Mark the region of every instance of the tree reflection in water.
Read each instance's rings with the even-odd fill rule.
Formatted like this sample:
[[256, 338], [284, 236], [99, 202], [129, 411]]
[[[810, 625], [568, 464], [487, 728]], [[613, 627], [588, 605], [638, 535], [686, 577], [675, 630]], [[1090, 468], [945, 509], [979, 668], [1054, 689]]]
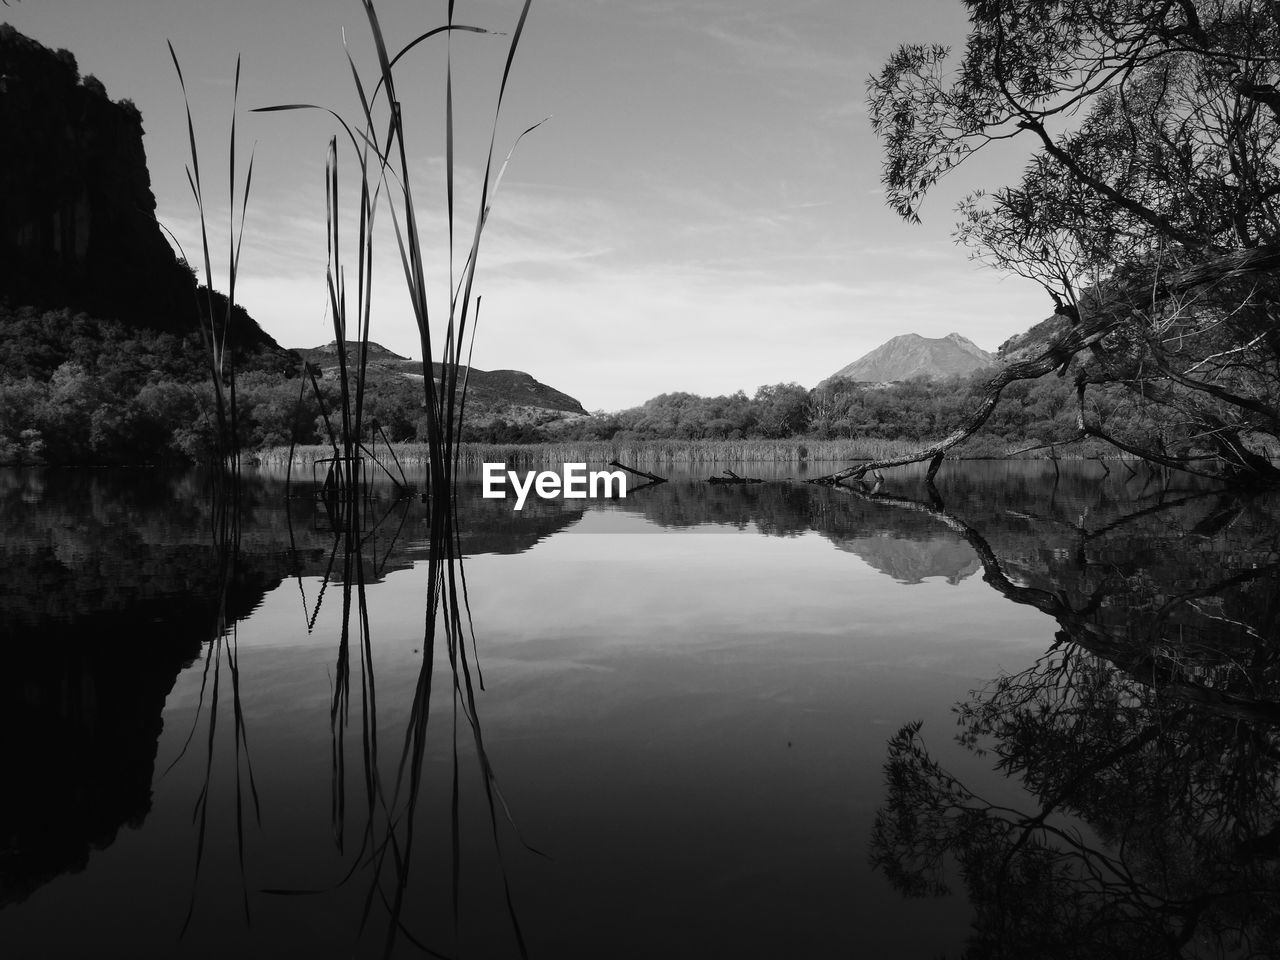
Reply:
[[[419, 501], [376, 502], [353, 528], [310, 501], [297, 501], [288, 531], [282, 484], [245, 483], [235, 552], [209, 550], [216, 511], [193, 478], [60, 474], [0, 477], [6, 580], [1, 628], [15, 632], [0, 685], [9, 781], [2, 798], [1, 919], [34, 956], [51, 939], [49, 917], [77, 915], [76, 931], [55, 933], [86, 952], [119, 915], [137, 925], [139, 951], [219, 955], [285, 942], [316, 956], [336, 952], [504, 956], [517, 954], [523, 924], [535, 953], [569, 917], [597, 942], [641, 905], [687, 905], [744, 955], [763, 950], [747, 912], [766, 913], [722, 885], [738, 841], [729, 833], [718, 847], [672, 828], [658, 845], [656, 825], [704, 824], [685, 811], [635, 810], [670, 785], [702, 784], [728, 798], [724, 767], [703, 767], [707, 754], [670, 752], [690, 770], [638, 776], [622, 785], [654, 780], [654, 791], [601, 803], [566, 771], [626, 752], [654, 734], [619, 723], [558, 768], [532, 737], [502, 756], [515, 807], [559, 860], [554, 866], [523, 855], [489, 760], [530, 690], [502, 660], [517, 645], [498, 620], [478, 639], [503, 688], [484, 706], [463, 575], [538, 570], [511, 557], [552, 536], [567, 553], [597, 557], [613, 543], [572, 543], [573, 529], [670, 527], [809, 538], [836, 571], [831, 584], [936, 581], [904, 590], [936, 603], [974, 604], [986, 614], [1006, 598], [1055, 616], [1060, 642], [1030, 669], [994, 682], [963, 707], [961, 734], [1031, 796], [944, 757], [932, 725], [894, 738], [893, 785], [878, 834], [880, 863], [906, 890], [967, 889], [979, 914], [970, 956], [1266, 955], [1275, 939], [1275, 657], [1279, 508], [1274, 499], [1237, 500], [1212, 491], [1165, 489], [1159, 478], [1079, 471], [999, 465], [945, 474], [946, 504], [783, 482], [736, 489], [680, 480], [589, 509], [621, 515], [585, 517], [583, 503], [457, 501], [451, 542]], [[809, 779], [790, 780], [806, 743], [756, 755], [758, 726], [724, 722], [705, 745], [733, 726], [752, 785], [768, 772], [788, 790], [748, 797], [738, 816], [791, 827], [784, 801], [808, 812], [838, 796], [808, 855], [783, 860], [790, 833], [752, 835], [762, 870], [803, 872], [810, 884], [760, 886], [778, 925], [857, 898], [867, 887], [839, 888], [831, 836], [847, 836], [846, 787], [833, 785], [815, 753]], [[890, 943], [903, 924], [872, 892], [853, 919]], [[652, 858], [688, 865], [704, 855], [713, 882], [634, 870]], [[202, 675], [208, 681], [187, 755], [151, 799], [152, 782], [187, 737]], [[960, 639], [947, 653], [960, 668], [1015, 635]], [[148, 823], [77, 879], [53, 881], [146, 819]], [[633, 679], [665, 711], [671, 674]], [[859, 744], [859, 765], [844, 772], [856, 784], [883, 758]], [[853, 699], [835, 682], [809, 702], [825, 710]], [[256, 830], [246, 743], [262, 795], [262, 831]], [[119, 878], [138, 864], [168, 868], [125, 888]], [[207, 840], [189, 816], [203, 790], [207, 798]], [[199, 896], [185, 940], [173, 945], [193, 888]], [[628, 817], [646, 830], [610, 847]], [[844, 931], [817, 930], [810, 944], [844, 942]], [[197, 843], [204, 843], [202, 872], [189, 888]], [[801, 646], [778, 645], [778, 662], [794, 662]], [[623, 853], [605, 864], [587, 844]], [[701, 702], [670, 725], [705, 716]], [[879, 705], [847, 715], [876, 722]], [[242, 917], [247, 884], [252, 927]], [[830, 730], [853, 729], [833, 714]]]
[[[956, 708], [960, 743], [1020, 782], [1036, 803], [1024, 810], [980, 797], [931, 757], [918, 723], [908, 723], [888, 742], [887, 797], [877, 816], [871, 846], [871, 860], [905, 896], [939, 895], [959, 881], [976, 911], [965, 957], [1273, 957], [1280, 940], [1280, 531], [1271, 502], [1203, 493], [1166, 498], [1091, 529], [1079, 522], [1075, 555], [1048, 567], [1036, 584], [1009, 576], [983, 533], [946, 510], [935, 488], [926, 502], [849, 490], [852, 497], [931, 515], [964, 537], [979, 554], [986, 582], [1014, 602], [1032, 605], [1054, 616], [1060, 627], [1053, 647], [1030, 668], [995, 680]], [[1213, 539], [1214, 558], [1171, 586], [1158, 567]], [[1120, 538], [1137, 562], [1128, 570], [1113, 562]], [[1063, 523], [1021, 515], [1023, 524]]]

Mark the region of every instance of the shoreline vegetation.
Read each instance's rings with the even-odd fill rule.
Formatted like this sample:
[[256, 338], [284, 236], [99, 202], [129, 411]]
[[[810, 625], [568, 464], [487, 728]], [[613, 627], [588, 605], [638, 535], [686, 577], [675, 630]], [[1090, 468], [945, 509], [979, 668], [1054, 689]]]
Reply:
[[[980, 371], [970, 376], [875, 385], [836, 381], [808, 390], [796, 384], [779, 384], [717, 398], [667, 392], [629, 410], [525, 423], [484, 402], [467, 403], [460, 433], [462, 463], [552, 464], [561, 462], [694, 463], [729, 462], [868, 462], [906, 456], [930, 437], [955, 430], [987, 373]], [[102, 466], [209, 462], [217, 456], [216, 402], [194, 333], [182, 339], [64, 310], [0, 307], [0, 465]], [[295, 465], [333, 455], [326, 425], [302, 363], [295, 355], [265, 351], [241, 356], [236, 378], [236, 417], [240, 453], [246, 463], [285, 464], [291, 442], [296, 443]], [[1131, 459], [1098, 439], [1075, 440], [1074, 385], [1060, 377], [1010, 384], [982, 430], [947, 455], [958, 459]], [[401, 462], [425, 464], [429, 428], [419, 385], [406, 377], [378, 376], [367, 381], [363, 413], [380, 438], [390, 440]], [[1158, 442], [1162, 424], [1115, 386], [1097, 390], [1090, 407], [1109, 427], [1135, 442]], [[325, 375], [315, 385], [328, 410], [341, 409], [341, 389], [336, 377]], [[1264, 442], [1259, 447], [1274, 459], [1280, 452]]]
[[[468, 403], [460, 433], [462, 463], [544, 464], [562, 462], [694, 463], [727, 462], [865, 462], [907, 455], [929, 437], [954, 430], [986, 374], [870, 386], [841, 380], [810, 389], [784, 383], [716, 398], [669, 392], [625, 411], [523, 423], [482, 402]], [[0, 465], [127, 465], [208, 462], [217, 456], [216, 403], [193, 332], [183, 339], [66, 311], [0, 307]], [[285, 465], [291, 442], [296, 443], [295, 465], [333, 455], [327, 429], [301, 361], [293, 354], [266, 352], [242, 355], [236, 377], [236, 415], [239, 450], [245, 462]], [[963, 459], [1129, 459], [1125, 454], [1097, 440], [1071, 442], [1074, 423], [1072, 384], [1054, 376], [1031, 383], [1011, 384], [983, 430], [948, 455]], [[364, 400], [365, 417], [378, 425], [379, 444], [390, 439], [401, 462], [425, 464], [429, 427], [417, 383], [401, 376], [370, 378]], [[1095, 408], [1111, 427], [1132, 438], [1158, 437], [1160, 425], [1114, 389], [1099, 391]], [[329, 411], [342, 408], [338, 378], [325, 375], [315, 385]]]
[[[871, 385], [836, 380], [811, 389], [782, 383], [720, 397], [667, 392], [626, 411], [536, 420], [515, 416], [495, 403], [468, 399], [457, 438], [464, 446], [463, 460], [544, 463], [561, 456], [570, 461], [660, 462], [872, 460], [904, 455], [932, 436], [955, 430], [986, 375], [981, 371], [971, 376]], [[0, 306], [0, 464], [94, 465], [207, 462], [216, 458], [218, 428], [215, 399], [195, 332], [180, 338], [64, 310]], [[343, 407], [340, 379], [326, 370], [312, 385], [298, 356], [265, 351], [238, 357], [235, 397], [238, 448], [246, 461], [283, 462], [290, 444], [333, 453], [317, 395], [331, 413]], [[1073, 384], [1052, 376], [1034, 382], [1010, 385], [983, 430], [951, 454], [968, 460], [1018, 456], [1085, 458], [1113, 455], [1114, 449], [1094, 440], [1062, 445], [1074, 434]], [[431, 431], [419, 381], [383, 373], [366, 380], [362, 414], [412, 462], [425, 462], [421, 447]], [[1095, 407], [1112, 428], [1136, 440], [1157, 436], [1160, 426], [1116, 390], [1099, 392]], [[361, 429], [366, 445], [374, 430]]]
[[[917, 442], [855, 439], [809, 440], [800, 438], [779, 440], [677, 440], [516, 443], [461, 443], [458, 454], [461, 464], [470, 466], [497, 461], [511, 465], [555, 465], [580, 462], [595, 464], [617, 460], [627, 463], [663, 463], [684, 464], [760, 462], [827, 463], [874, 460], [903, 454], [917, 447]], [[1014, 459], [1071, 460], [1132, 459], [1108, 449], [1085, 450], [1074, 447], [1025, 451], [1006, 444], [978, 442], [952, 459], [971, 460]], [[290, 462], [290, 447], [275, 445], [245, 456], [245, 462], [268, 468], [284, 469]], [[421, 443], [397, 443], [393, 445], [396, 461], [405, 466], [420, 466], [429, 462], [430, 447]], [[334, 455], [331, 446], [309, 445], [292, 448], [292, 467], [305, 467]], [[373, 451], [385, 457], [385, 446]]]

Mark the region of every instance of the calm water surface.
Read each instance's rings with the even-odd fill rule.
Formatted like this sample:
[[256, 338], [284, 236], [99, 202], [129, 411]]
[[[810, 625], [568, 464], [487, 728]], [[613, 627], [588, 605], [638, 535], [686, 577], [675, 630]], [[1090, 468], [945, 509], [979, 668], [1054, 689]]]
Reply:
[[310, 501], [288, 501], [280, 477], [247, 478], [236, 540], [218, 539], [208, 484], [196, 473], [57, 471], [0, 473], [3, 669], [0, 679], [0, 956], [804, 957], [1271, 956], [1280, 936], [1280, 521], [1280, 498], [1236, 496], [1119, 465], [948, 464], [934, 490], [905, 470], [871, 493], [789, 483], [804, 467], [733, 465], [771, 481], [746, 487], [707, 485], [705, 469], [612, 501], [531, 502], [521, 514], [468, 488], [458, 511], [469, 622], [455, 651], [424, 623], [429, 577], [426, 506], [383, 492], [368, 508], [359, 549], [349, 550]]

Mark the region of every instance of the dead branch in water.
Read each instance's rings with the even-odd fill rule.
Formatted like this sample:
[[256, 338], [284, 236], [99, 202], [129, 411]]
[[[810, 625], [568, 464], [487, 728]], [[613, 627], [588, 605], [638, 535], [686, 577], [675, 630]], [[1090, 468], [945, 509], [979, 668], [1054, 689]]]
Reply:
[[650, 483], [642, 486], [667, 482], [667, 478], [662, 477], [635, 468], [622, 463], [615, 459], [610, 461], [607, 465], [619, 468], [634, 475], [647, 479]]
[[755, 484], [764, 483], [765, 481], [759, 478], [741, 477], [732, 471], [727, 469], [722, 472], [726, 475], [722, 477], [709, 477], [706, 482], [710, 484]]

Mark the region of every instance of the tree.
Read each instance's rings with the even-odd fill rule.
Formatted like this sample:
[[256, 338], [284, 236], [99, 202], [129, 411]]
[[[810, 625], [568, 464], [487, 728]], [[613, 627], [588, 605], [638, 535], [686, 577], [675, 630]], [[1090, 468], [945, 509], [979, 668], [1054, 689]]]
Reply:
[[804, 434], [808, 424], [809, 393], [797, 383], [781, 383], [773, 385], [763, 385], [757, 389], [754, 400], [758, 410], [758, 430], [765, 438], [780, 438]]
[[[1057, 442], [1093, 437], [1166, 466], [1242, 480], [1280, 483], [1280, 473], [1267, 458], [1280, 451], [1280, 131], [1280, 9], [1275, 4], [1222, 0], [968, 0], [971, 32], [954, 76], [944, 72], [951, 53], [943, 46], [903, 45], [867, 84], [871, 119], [884, 147], [883, 177], [888, 201], [900, 216], [915, 222], [920, 202], [940, 179], [994, 141], [1030, 137], [1037, 147], [1019, 183], [962, 201], [957, 237], [982, 260], [1040, 283], [1056, 304], [1053, 317], [1005, 345], [1005, 365], [989, 382], [975, 410], [953, 434], [906, 457], [860, 466], [836, 476], [859, 476], [872, 468], [940, 457], [983, 425], [1009, 383], [1072, 370], [1077, 397], [1075, 430]], [[1111, 433], [1093, 417], [1085, 395], [1091, 385], [1121, 383], [1163, 426], [1157, 438]]]

